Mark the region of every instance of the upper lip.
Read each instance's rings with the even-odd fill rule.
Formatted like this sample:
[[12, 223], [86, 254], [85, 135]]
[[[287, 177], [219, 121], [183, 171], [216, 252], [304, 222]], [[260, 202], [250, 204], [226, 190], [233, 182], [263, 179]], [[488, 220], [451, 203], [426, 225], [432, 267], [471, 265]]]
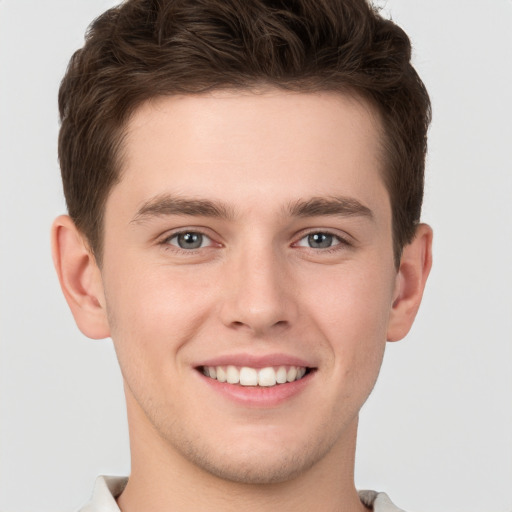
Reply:
[[241, 367], [260, 368], [286, 366], [293, 366], [309, 368], [314, 367], [311, 363], [302, 358], [291, 355], [278, 353], [264, 355], [244, 354], [228, 354], [215, 357], [200, 362], [194, 367], [211, 367], [231, 365]]

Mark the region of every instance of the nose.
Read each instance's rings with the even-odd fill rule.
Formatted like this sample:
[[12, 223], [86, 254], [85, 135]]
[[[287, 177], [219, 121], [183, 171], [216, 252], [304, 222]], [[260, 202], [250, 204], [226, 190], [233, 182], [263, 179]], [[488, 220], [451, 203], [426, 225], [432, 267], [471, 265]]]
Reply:
[[298, 311], [292, 277], [284, 256], [265, 248], [246, 250], [226, 263], [224, 286], [225, 293], [220, 313], [222, 322], [230, 328], [249, 331], [253, 336], [263, 336], [278, 330], [284, 330], [293, 324], [297, 317]]

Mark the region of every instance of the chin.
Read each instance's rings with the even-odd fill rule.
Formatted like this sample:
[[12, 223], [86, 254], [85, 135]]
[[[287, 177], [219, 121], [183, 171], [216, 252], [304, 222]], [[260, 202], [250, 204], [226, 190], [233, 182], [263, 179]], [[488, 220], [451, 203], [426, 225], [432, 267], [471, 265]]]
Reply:
[[330, 451], [334, 442], [321, 437], [316, 437], [314, 441], [286, 445], [283, 443], [279, 446], [269, 446], [267, 439], [260, 443], [238, 443], [234, 442], [220, 449], [213, 450], [209, 447], [204, 446], [200, 447], [197, 441], [193, 443], [189, 442], [181, 444], [180, 449], [181, 455], [198, 468], [220, 479], [242, 484], [263, 485], [282, 483], [293, 480], [322, 460]]

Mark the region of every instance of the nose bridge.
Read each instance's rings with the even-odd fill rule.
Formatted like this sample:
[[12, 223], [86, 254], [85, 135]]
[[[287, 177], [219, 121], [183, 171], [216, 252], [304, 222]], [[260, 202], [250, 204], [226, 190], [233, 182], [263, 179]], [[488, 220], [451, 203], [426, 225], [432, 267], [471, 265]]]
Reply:
[[287, 325], [293, 320], [296, 308], [290, 296], [291, 287], [286, 285], [288, 271], [285, 257], [277, 251], [270, 241], [265, 241], [261, 236], [235, 251], [226, 270], [228, 277], [227, 295], [223, 305], [223, 320], [225, 324], [239, 327], [244, 326], [255, 333], [262, 333], [274, 327]]

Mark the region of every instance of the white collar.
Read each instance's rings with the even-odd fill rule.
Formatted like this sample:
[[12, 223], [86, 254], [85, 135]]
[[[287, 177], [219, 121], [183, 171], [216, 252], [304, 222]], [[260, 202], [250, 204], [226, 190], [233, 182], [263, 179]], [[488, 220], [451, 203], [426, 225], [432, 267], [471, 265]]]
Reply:
[[[116, 498], [122, 493], [128, 481], [128, 477], [99, 476], [96, 480], [91, 501], [84, 507], [79, 512], [121, 512], [116, 502]], [[359, 496], [363, 504], [367, 506], [372, 506], [374, 512], [404, 512], [403, 510], [396, 507], [391, 501], [387, 494], [368, 490], [359, 491]]]

